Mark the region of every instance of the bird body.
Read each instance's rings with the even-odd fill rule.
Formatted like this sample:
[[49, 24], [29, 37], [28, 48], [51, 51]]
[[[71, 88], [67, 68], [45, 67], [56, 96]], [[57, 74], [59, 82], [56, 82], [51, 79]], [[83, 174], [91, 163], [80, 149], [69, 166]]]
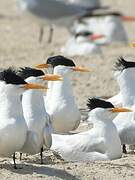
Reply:
[[[135, 99], [135, 88], [134, 84], [135, 78], [134, 79], [135, 69], [135, 62], [129, 62], [125, 60], [121, 57], [116, 63], [116, 68], [117, 72], [116, 73], [117, 81], [119, 85], [120, 89], [120, 94], [122, 105], [129, 107], [132, 107], [133, 110], [134, 111]], [[134, 112], [133, 112], [131, 113], [120, 113], [113, 121], [116, 126], [121, 140], [121, 144], [135, 144], [135, 134], [134, 136], [135, 128], [135, 120], [134, 122], [135, 117]]]
[[66, 54], [65, 55], [71, 56], [82, 55], [80, 56], [85, 55], [94, 54], [98, 54], [100, 55], [102, 53], [100, 47], [95, 44], [95, 43], [90, 40], [90, 36], [89, 38], [87, 37], [80, 36], [80, 37], [71, 36], [70, 38], [62, 49], [61, 48], [62, 53]]
[[45, 20], [46, 21], [50, 24], [60, 24], [64, 26], [66, 26], [73, 22], [73, 21], [76, 17], [81, 15], [84, 14], [85, 10], [86, 9], [82, 8], [79, 6], [67, 4], [61, 1], [55, 0], [18, 0], [18, 3], [21, 9], [26, 12], [32, 15], [37, 19], [38, 18], [41, 23], [42, 20], [43, 24], [42, 22], [43, 25]]
[[8, 156], [12, 155], [15, 151], [19, 151], [23, 145], [25, 141], [26, 137], [27, 130], [27, 126], [25, 122], [25, 120], [23, 116], [22, 106], [20, 100], [20, 98], [21, 92], [19, 96], [17, 92], [16, 94], [16, 88], [10, 87], [9, 86], [7, 91], [6, 88], [6, 87], [4, 82], [0, 82], [0, 120], [1, 118], [0, 125], [0, 156]]
[[[28, 128], [27, 138], [25, 143], [21, 151], [26, 153], [33, 154], [39, 153], [43, 145], [47, 145], [46, 148], [50, 148], [51, 144], [51, 126], [49, 117], [45, 109], [43, 95], [44, 92], [35, 90], [28, 90], [28, 91], [23, 93], [22, 100], [22, 102], [24, 117], [26, 121]], [[34, 82], [39, 83], [36, 77], [29, 77], [25, 80], [28, 82]], [[48, 140], [43, 138], [47, 136], [48, 136]], [[44, 141], [46, 140], [47, 142]]]
[[99, 0], [68, 0], [68, 2], [74, 4], [86, 7], [88, 8], [89, 7], [100, 7], [100, 5], [101, 5]]
[[[95, 15], [88, 17], [81, 20], [85, 23], [82, 25], [85, 25], [89, 31], [93, 32], [94, 33], [104, 34], [104, 38], [98, 39], [96, 40], [96, 44], [106, 44], [114, 42], [122, 42], [126, 43], [128, 42], [128, 38], [123, 24], [122, 20], [120, 16], [106, 15], [108, 16], [93, 16]], [[78, 28], [79, 25], [80, 27], [80, 23], [75, 23], [75, 25], [73, 29], [71, 30], [74, 31]]]
[[[62, 76], [64, 81], [54, 82], [51, 90], [51, 96], [49, 100], [49, 107], [47, 110], [47, 111], [50, 116], [52, 120], [52, 125], [55, 133], [65, 133], [73, 130], [77, 128], [80, 122], [81, 116], [81, 115], [75, 102], [74, 96], [73, 95], [71, 83], [68, 77], [70, 72], [72, 72], [70, 68], [71, 67], [57, 66], [54, 69], [54, 74], [57, 74]], [[67, 71], [67, 73], [64, 72]]]
[[94, 109], [89, 113], [89, 117], [88, 121], [92, 123], [93, 124], [93, 128], [85, 132], [77, 133], [79, 134], [67, 135], [63, 135], [53, 134], [52, 137], [52, 145], [51, 149], [60, 155], [64, 160], [71, 161], [85, 161], [106, 160], [111, 160], [119, 158], [122, 156], [121, 144], [120, 139], [115, 126], [112, 121], [113, 117], [116, 117], [113, 115], [112, 117], [111, 111], [108, 111], [99, 107]]

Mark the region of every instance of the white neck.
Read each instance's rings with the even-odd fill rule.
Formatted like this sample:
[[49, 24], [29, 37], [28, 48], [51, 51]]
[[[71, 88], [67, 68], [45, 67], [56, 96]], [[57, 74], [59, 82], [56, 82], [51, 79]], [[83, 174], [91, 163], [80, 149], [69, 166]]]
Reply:
[[20, 95], [13, 93], [15, 94], [11, 93], [13, 94], [7, 94], [3, 88], [1, 89], [0, 90], [0, 116], [2, 117], [1, 120], [2, 122], [3, 117], [8, 118], [14, 118], [21, 117], [21, 115], [23, 116], [22, 106], [21, 101], [21, 96], [18, 96]]
[[135, 81], [134, 72], [132, 72], [133, 68], [129, 68], [129, 69], [124, 70], [120, 76], [120, 77], [117, 78], [118, 83], [120, 88], [121, 95], [123, 103], [123, 105], [129, 106], [127, 105], [133, 105], [135, 102]]

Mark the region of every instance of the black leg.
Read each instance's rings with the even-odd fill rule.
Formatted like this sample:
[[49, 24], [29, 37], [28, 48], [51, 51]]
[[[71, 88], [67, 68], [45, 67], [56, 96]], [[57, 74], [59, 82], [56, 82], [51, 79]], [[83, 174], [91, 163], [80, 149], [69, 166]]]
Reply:
[[22, 159], [22, 153], [20, 153], [20, 162]]
[[50, 26], [49, 34], [48, 43], [51, 43], [52, 42], [53, 32], [53, 25]]
[[127, 154], [126, 145], [124, 143], [122, 149], [123, 147], [123, 153], [126, 154]]
[[41, 164], [43, 164], [43, 148], [42, 146], [40, 153], [41, 160]]
[[40, 30], [39, 39], [40, 44], [41, 43], [43, 39], [44, 31], [44, 26], [40, 26]]
[[15, 154], [14, 152], [13, 156], [14, 168], [15, 169], [17, 169], [15, 159], [16, 159]]

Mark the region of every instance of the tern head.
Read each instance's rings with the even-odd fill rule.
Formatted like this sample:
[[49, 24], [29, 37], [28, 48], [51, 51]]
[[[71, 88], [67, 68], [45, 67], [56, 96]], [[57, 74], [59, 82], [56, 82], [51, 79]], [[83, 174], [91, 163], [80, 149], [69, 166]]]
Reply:
[[52, 67], [53, 69], [57, 69], [57, 71], [62, 72], [60, 73], [65, 74], [72, 71], [88, 72], [91, 72], [92, 70], [93, 69], [88, 69], [83, 67], [79, 67], [75, 66], [75, 62], [74, 64], [73, 60], [67, 58], [63, 56], [57, 55], [59, 56], [55, 56], [48, 58], [46, 64], [40, 64], [35, 67], [38, 68], [47, 68]]
[[129, 80], [130, 78], [130, 80], [134, 79], [135, 69], [135, 62], [131, 61], [127, 61], [122, 57], [118, 58], [118, 59], [115, 64], [114, 67], [115, 72], [114, 75], [117, 79], [119, 79], [123, 78]]
[[44, 68], [48, 68], [50, 70], [48, 71], [52, 73], [55, 67], [60, 65], [65, 66], [71, 66], [69, 67], [75, 66], [75, 64], [72, 60], [60, 55], [56, 55], [58, 56], [49, 57], [46, 62], [46, 64], [40, 64], [35, 67], [40, 69]]
[[81, 31], [76, 33], [75, 36], [76, 40], [81, 43], [82, 42], [87, 42], [85, 41], [89, 42], [93, 42], [104, 37], [104, 35], [99, 34], [95, 34], [89, 31], [85, 30], [86, 31]]
[[[116, 109], [113, 104], [107, 101], [101, 99], [95, 98], [90, 98], [89, 100], [88, 98], [88, 102], [87, 105], [90, 111], [90, 116], [93, 115], [95, 116], [95, 118], [103, 120], [113, 120], [118, 113], [123, 112], [131, 112], [131, 110], [127, 108], [120, 107], [120, 108], [117, 107]], [[90, 118], [90, 122], [91, 120], [94, 121], [93, 116]]]
[[14, 94], [18, 94], [16, 93], [22, 94], [25, 90], [30, 89], [45, 89], [45, 87], [40, 85], [34, 84], [30, 83], [32, 84], [27, 83], [24, 79], [17, 75], [17, 73], [13, 68], [10, 68], [6, 69], [0, 72], [0, 86], [4, 92], [6, 92], [13, 95]]
[[48, 81], [58, 81], [62, 80], [62, 77], [58, 75], [48, 74], [43, 74], [45, 73], [41, 70], [28, 67], [24, 67], [26, 68], [20, 68], [18, 71], [18, 75], [24, 79], [27, 81], [25, 82], [30, 82], [40, 84], [45, 84], [47, 80]]

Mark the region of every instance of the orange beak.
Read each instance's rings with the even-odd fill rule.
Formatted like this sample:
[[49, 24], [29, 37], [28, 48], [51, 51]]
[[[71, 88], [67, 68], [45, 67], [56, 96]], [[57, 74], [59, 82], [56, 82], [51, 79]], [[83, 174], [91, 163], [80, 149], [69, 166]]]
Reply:
[[113, 108], [110, 110], [114, 113], [125, 112], [132, 112], [132, 110], [130, 109], [125, 108], [121, 107], [119, 108]]
[[35, 68], [40, 69], [52, 67], [51, 64], [39, 64], [35, 66]]
[[130, 22], [135, 21], [135, 17], [133, 16], [122, 16], [122, 20], [125, 21]]
[[48, 88], [42, 85], [32, 83], [28, 83], [28, 84], [23, 85], [23, 88], [27, 89], [25, 90], [32, 89], [40, 89], [47, 90]]
[[131, 45], [131, 47], [135, 48], [135, 43], [134, 41]]
[[90, 35], [90, 40], [94, 41], [95, 40], [100, 39], [106, 36], [99, 34], [92, 34], [94, 35]]
[[59, 75], [47, 74], [46, 75], [41, 77], [41, 79], [49, 81], [62, 81], [63, 80], [62, 76]]
[[82, 67], [77, 66], [72, 68], [74, 72], [75, 71], [85, 72], [89, 72], [93, 71], [93, 69], [89, 69]]

